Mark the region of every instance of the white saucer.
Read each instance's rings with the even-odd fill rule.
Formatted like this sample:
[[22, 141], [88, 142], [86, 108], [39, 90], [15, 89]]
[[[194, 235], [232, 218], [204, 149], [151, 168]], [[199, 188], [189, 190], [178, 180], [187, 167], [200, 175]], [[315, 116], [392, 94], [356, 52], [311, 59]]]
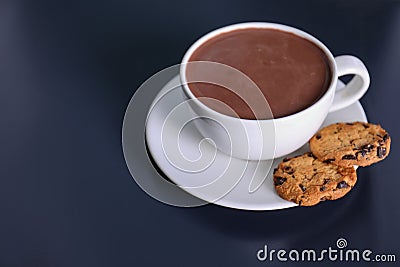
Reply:
[[[293, 207], [298, 205], [282, 199], [276, 194], [272, 179], [272, 170], [281, 162], [282, 157], [271, 161], [261, 161], [260, 163], [232, 158], [216, 149], [210, 142], [201, 142], [203, 138], [192, 123], [187, 123], [184, 127], [178, 123], [169, 122], [167, 128], [165, 121], [168, 121], [170, 112], [175, 110], [184, 100], [182, 90], [179, 86], [179, 76], [176, 76], [163, 87], [155, 99], [149, 112], [146, 127], [146, 139], [149, 150], [155, 162], [167, 177], [191, 195], [211, 203], [232, 208], [248, 210], [272, 210]], [[329, 114], [323, 124], [325, 126], [337, 122], [367, 121], [365, 113], [360, 103], [358, 102], [346, 108]], [[182, 116], [179, 120], [185, 121], [185, 117], [193, 111], [181, 106], [178, 113]], [[287, 156], [300, 154], [308, 150], [307, 144], [297, 151]], [[176, 151], [181, 151], [180, 155], [169, 153], [165, 150], [174, 146]], [[339, 81], [337, 87], [343, 87], [343, 83]], [[177, 131], [180, 135], [177, 142]], [[251, 185], [255, 185], [254, 190]]]

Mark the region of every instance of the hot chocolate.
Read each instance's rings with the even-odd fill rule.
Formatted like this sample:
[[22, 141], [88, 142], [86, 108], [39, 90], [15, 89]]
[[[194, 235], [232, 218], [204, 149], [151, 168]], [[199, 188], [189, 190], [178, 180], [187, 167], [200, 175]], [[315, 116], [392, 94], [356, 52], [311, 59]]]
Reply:
[[[188, 61], [208, 61], [222, 63], [237, 69], [247, 75], [259, 87], [269, 104], [274, 118], [281, 118], [298, 112], [312, 105], [323, 95], [329, 87], [332, 78], [328, 59], [324, 52], [316, 45], [306, 39], [291, 33], [273, 29], [249, 28], [240, 29], [218, 35], [207, 41], [195, 50]], [[251, 109], [238, 95], [223, 87], [214, 84], [202, 83], [190, 83], [189, 88], [196, 97], [209, 97], [223, 102], [232, 108], [241, 119], [255, 119], [255, 115]], [[261, 118], [256, 119], [269, 119], [269, 117]]]

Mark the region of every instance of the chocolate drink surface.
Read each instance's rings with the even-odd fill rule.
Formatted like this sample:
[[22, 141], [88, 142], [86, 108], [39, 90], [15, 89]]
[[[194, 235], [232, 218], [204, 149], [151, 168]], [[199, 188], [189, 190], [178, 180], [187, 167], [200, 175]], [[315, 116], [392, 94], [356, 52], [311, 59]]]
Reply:
[[[208, 61], [221, 63], [232, 67], [244, 73], [257, 85], [268, 102], [274, 118], [279, 118], [294, 114], [309, 107], [324, 95], [330, 85], [332, 77], [328, 57], [317, 45], [306, 39], [291, 33], [274, 29], [246, 28], [220, 34], [210, 39], [198, 47], [188, 61]], [[188, 84], [191, 91], [196, 97], [207, 97], [221, 101], [229, 106], [241, 119], [255, 119], [254, 111], [235, 93], [219, 85], [201, 82]], [[229, 112], [219, 111], [229, 116]], [[270, 117], [258, 118], [256, 119], [270, 119]]]

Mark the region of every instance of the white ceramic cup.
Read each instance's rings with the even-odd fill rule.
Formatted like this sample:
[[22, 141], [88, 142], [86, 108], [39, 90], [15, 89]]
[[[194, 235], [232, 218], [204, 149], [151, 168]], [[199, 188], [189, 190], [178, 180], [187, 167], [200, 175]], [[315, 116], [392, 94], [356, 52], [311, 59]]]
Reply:
[[[234, 157], [247, 160], [266, 160], [284, 156], [296, 150], [305, 144], [319, 129], [329, 112], [335, 111], [349, 106], [361, 98], [369, 88], [370, 78], [366, 67], [358, 58], [348, 55], [334, 57], [326, 46], [314, 37], [304, 31], [285, 25], [261, 22], [248, 22], [227, 26], [213, 31], [200, 38], [189, 48], [183, 58], [180, 69], [180, 75], [183, 91], [192, 109], [199, 118], [195, 124], [201, 134], [209, 140], [211, 139], [218, 149]], [[325, 54], [328, 59], [331, 72], [331, 80], [328, 88], [324, 95], [315, 103], [302, 111], [284, 117], [273, 119], [251, 120], [225, 115], [210, 108], [194, 96], [188, 85], [187, 72], [187, 66], [190, 58], [197, 48], [217, 35], [228, 32], [248, 28], [275, 29], [291, 33], [306, 39], [320, 48]], [[337, 78], [344, 75], [354, 75], [351, 81], [346, 84], [345, 88], [336, 91]]]

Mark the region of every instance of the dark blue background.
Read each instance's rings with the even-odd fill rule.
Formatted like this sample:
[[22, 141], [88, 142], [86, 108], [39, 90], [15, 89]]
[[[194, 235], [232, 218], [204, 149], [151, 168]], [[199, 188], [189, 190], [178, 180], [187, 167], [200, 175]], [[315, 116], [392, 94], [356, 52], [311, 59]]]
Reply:
[[[334, 247], [339, 236], [346, 238], [350, 248], [370, 249], [376, 253], [394, 253], [400, 261], [399, 225], [400, 221], [399, 197], [400, 183], [398, 166], [400, 127], [398, 122], [400, 73], [400, 1], [285, 1], [73, 1], [27, 1], [1, 0], [0, 8], [0, 266], [275, 266], [292, 266], [292, 263], [258, 263], [255, 254], [265, 243], [274, 248], [297, 249]], [[259, 212], [241, 211], [210, 205], [198, 208], [177, 208], [161, 204], [147, 195], [135, 184], [125, 165], [121, 145], [121, 127], [125, 109], [136, 88], [157, 71], [179, 62], [186, 49], [199, 37], [212, 29], [243, 21], [272, 21], [291, 25], [310, 32], [325, 43], [335, 55], [353, 54], [363, 59], [371, 74], [371, 88], [361, 101], [371, 122], [382, 124], [392, 136], [392, 152], [388, 159], [370, 167], [358, 170], [359, 182], [350, 195], [338, 201], [326, 202], [311, 208], [296, 208], [279, 211]], [[339, 266], [344, 263], [325, 263]]]

